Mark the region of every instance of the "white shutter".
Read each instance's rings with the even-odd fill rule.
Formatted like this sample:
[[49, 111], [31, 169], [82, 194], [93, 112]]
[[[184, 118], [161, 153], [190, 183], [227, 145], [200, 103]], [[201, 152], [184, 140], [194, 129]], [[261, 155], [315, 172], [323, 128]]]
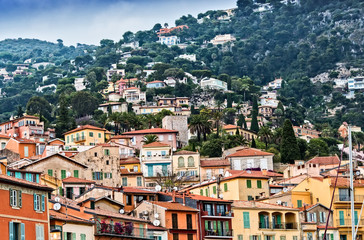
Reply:
[[313, 222], [317, 222], [317, 218], [316, 213], [313, 213]]

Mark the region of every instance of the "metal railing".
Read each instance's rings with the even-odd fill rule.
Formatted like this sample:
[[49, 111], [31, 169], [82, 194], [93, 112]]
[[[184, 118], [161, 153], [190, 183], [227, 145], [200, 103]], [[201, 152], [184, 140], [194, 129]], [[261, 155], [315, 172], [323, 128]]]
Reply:
[[233, 211], [220, 212], [222, 213], [219, 212], [215, 213], [216, 212], [212, 212], [212, 213], [207, 211], [203, 211], [202, 214], [202, 216], [212, 216], [217, 217], [215, 216], [220, 217], [218, 216], [225, 217], [232, 217], [235, 215], [231, 212]]
[[149, 236], [147, 236], [147, 229], [134, 228], [133, 225], [129, 224], [124, 225], [126, 224], [117, 223], [113, 224], [101, 223], [97, 223], [96, 226], [96, 231], [95, 235], [107, 235], [122, 236], [138, 238], [149, 238]]
[[205, 232], [205, 236], [212, 236], [217, 237], [215, 236], [226, 237], [232, 237], [233, 235], [233, 230], [231, 229], [223, 229], [219, 230], [206, 230]]
[[[340, 226], [346, 226], [351, 227], [351, 220], [352, 222], [351, 218], [346, 218], [342, 219], [338, 219], [337, 221], [337, 225]], [[359, 221], [359, 225], [364, 225], [364, 219], [359, 219], [355, 221], [355, 223], [356, 225]]]
[[82, 137], [76, 137], [74, 140], [75, 142], [82, 141], [86, 139], [85, 136], [80, 136]]
[[259, 228], [262, 229], [297, 229], [298, 224], [295, 222], [280, 223], [266, 222], [259, 222]]
[[[336, 203], [337, 202], [350, 202], [351, 198], [350, 195], [335, 195], [334, 199]], [[364, 195], [354, 195], [354, 201], [358, 202], [362, 202], [364, 199]]]

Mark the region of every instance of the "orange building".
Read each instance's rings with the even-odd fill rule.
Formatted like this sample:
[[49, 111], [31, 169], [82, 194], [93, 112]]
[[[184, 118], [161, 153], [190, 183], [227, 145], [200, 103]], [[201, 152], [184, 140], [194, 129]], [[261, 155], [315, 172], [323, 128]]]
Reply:
[[27, 239], [49, 239], [49, 229], [48, 208], [47, 204], [48, 200], [48, 195], [53, 189], [37, 183], [24, 180], [5, 175], [0, 175], [0, 196], [2, 203], [0, 206], [0, 225], [1, 239], [8, 239], [12, 240], [25, 239], [25, 235]]
[[43, 144], [41, 145], [32, 140], [20, 138], [11, 138], [6, 145], [5, 149], [7, 149], [11, 151], [19, 154], [21, 159], [26, 158], [30, 159], [31, 158], [39, 158], [41, 153], [40, 152], [45, 149], [43, 147], [42, 150], [40, 146], [44, 146]]

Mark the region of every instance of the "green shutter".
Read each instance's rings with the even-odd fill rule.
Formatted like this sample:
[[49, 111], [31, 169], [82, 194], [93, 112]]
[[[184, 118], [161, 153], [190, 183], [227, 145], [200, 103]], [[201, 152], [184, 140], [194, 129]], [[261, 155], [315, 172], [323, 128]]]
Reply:
[[334, 240], [334, 234], [330, 234], [331, 240]]
[[216, 221], [213, 221], [213, 229], [216, 230], [217, 230]]
[[22, 191], [20, 190], [18, 190], [18, 206], [21, 207], [22, 207]]
[[13, 196], [13, 192], [11, 188], [9, 190], [10, 202], [10, 206], [13, 206], [13, 200], [12, 202]]
[[74, 177], [79, 178], [79, 171], [78, 170], [74, 170]]
[[25, 224], [23, 223], [20, 224], [21, 230], [21, 235], [20, 233], [21, 237], [21, 240], [25, 240]]
[[84, 234], [80, 234], [81, 240], [86, 240], [86, 235]]
[[12, 240], [14, 239], [14, 233], [13, 226], [13, 222], [9, 222], [9, 239]]
[[45, 210], [45, 196], [43, 195], [41, 195], [41, 208], [44, 213]]
[[205, 191], [205, 195], [208, 196], [208, 189], [206, 187]]
[[209, 225], [207, 220], [205, 220], [205, 231], [209, 230]]
[[72, 233], [72, 240], [76, 240], [76, 233]]
[[249, 237], [250, 240], [253, 240], [253, 236], [251, 234]]
[[246, 180], [247, 182], [246, 181], [247, 185], [247, 188], [251, 188], [251, 180]]
[[217, 224], [218, 236], [221, 236], [222, 234], [222, 226], [221, 221], [217, 221]]
[[36, 199], [36, 194], [33, 194], [33, 199], [34, 207], [33, 205], [35, 211], [36, 209], [37, 211], [36, 204], [37, 206]]
[[298, 208], [302, 207], [302, 200], [297, 200], [297, 206]]
[[64, 232], [64, 240], [68, 240], [67, 237], [67, 232]]
[[216, 192], [216, 186], [213, 186], [213, 194], [216, 194], [217, 190]]
[[107, 176], [107, 173], [104, 173], [104, 177], [106, 180]]
[[238, 240], [243, 240], [243, 235], [238, 235]]
[[203, 189], [200, 189], [200, 195], [203, 196]]
[[224, 183], [224, 191], [227, 192], [228, 191], [228, 187], [227, 183]]
[[108, 173], [110, 174], [110, 179], [112, 179], [112, 173]]
[[261, 180], [257, 180], [257, 188], [262, 188], [262, 184]]
[[339, 211], [339, 219], [340, 225], [345, 225], [344, 215], [344, 211]]
[[52, 177], [53, 177], [53, 170], [52, 169], [48, 169], [48, 175]]
[[96, 180], [95, 177], [95, 172], [92, 172], [92, 179], [95, 180]]
[[66, 177], [66, 170], [61, 170], [61, 179], [65, 179]]
[[59, 187], [59, 195], [63, 196], [63, 188], [61, 187]]
[[228, 230], [229, 230], [229, 222], [227, 221], [225, 221], [225, 229]]
[[245, 228], [250, 228], [250, 219], [249, 212], [243, 212], [244, 227]]
[[358, 212], [356, 211], [354, 212], [355, 220], [355, 225], [359, 224], [358, 223]]

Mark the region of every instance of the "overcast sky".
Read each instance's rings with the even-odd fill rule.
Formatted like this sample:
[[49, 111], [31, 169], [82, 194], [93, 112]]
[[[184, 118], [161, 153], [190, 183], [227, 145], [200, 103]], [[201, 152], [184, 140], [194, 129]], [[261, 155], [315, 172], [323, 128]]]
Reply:
[[174, 21], [183, 15], [191, 14], [196, 17], [198, 13], [213, 10], [232, 8], [236, 6], [236, 0], [128, 0], [0, 0], [0, 40], [8, 38], [35, 38], [54, 42], [58, 39], [62, 39], [65, 45], [75, 45], [76, 43], [99, 44], [101, 39], [111, 39], [117, 41], [121, 38], [123, 33], [129, 30], [135, 32], [139, 30], [144, 30], [151, 29], [155, 23], [160, 23], [163, 25], [166, 21], [170, 26], [174, 26]]

